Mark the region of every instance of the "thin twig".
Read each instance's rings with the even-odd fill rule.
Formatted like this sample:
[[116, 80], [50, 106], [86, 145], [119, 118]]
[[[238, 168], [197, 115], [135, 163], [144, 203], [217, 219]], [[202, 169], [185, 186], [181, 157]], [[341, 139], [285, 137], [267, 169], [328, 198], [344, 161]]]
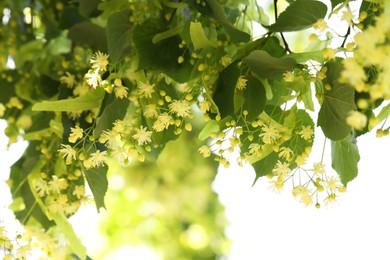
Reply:
[[340, 47], [345, 47], [345, 46], [347, 39], [351, 32], [351, 26], [349, 26], [347, 31], [345, 35], [344, 34], [344, 39]]
[[[177, 10], [177, 8], [175, 8], [171, 14], [171, 15], [168, 20], [169, 25], [171, 23], [173, 19], [176, 14]], [[179, 3], [183, 1], [181, 0], [176, 1]]]
[[[280, 32], [281, 37], [285, 47], [286, 52], [288, 53], [292, 53], [292, 51], [291, 51], [287, 42], [282, 32]], [[274, 8], [275, 22], [276, 22], [278, 18], [277, 3], [278, 0], [274, 0]]]

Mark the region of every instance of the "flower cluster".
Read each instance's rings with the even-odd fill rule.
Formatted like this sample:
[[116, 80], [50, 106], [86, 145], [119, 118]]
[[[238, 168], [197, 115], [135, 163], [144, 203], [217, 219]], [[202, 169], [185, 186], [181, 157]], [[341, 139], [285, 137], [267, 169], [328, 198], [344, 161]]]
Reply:
[[85, 190], [84, 181], [81, 174], [81, 170], [75, 170], [73, 174], [68, 174], [64, 176], [59, 177], [55, 175], [50, 176], [46, 173], [42, 172], [39, 177], [35, 178], [33, 183], [38, 196], [42, 198], [50, 214], [64, 214], [68, 216], [73, 215], [77, 211], [80, 206], [82, 202], [86, 202], [89, 200], [85, 194]]
[[374, 117], [368, 119], [365, 112], [376, 107], [375, 103], [379, 100], [390, 100], [390, 90], [389, 83], [390, 68], [389, 64], [390, 60], [390, 47], [389, 43], [390, 37], [390, 17], [384, 13], [375, 18], [375, 23], [369, 26], [363, 31], [356, 34], [354, 38], [356, 46], [354, 52], [354, 56], [348, 58], [343, 61], [344, 69], [341, 75], [341, 81], [350, 85], [359, 93], [368, 93], [369, 99], [362, 98], [357, 101], [357, 106], [363, 112], [351, 111], [347, 119], [347, 123], [352, 127], [358, 130], [361, 130], [368, 125], [370, 129], [379, 123]]
[[23, 259], [30, 259], [30, 257], [38, 257], [41, 259], [65, 259], [68, 252], [65, 244], [59, 239], [54, 238], [58, 232], [54, 227], [47, 231], [44, 230], [44, 229], [32, 226], [27, 226], [18, 230], [16, 234], [11, 234], [6, 226], [0, 225], [0, 250], [4, 260]]
[[[339, 178], [332, 174], [327, 172], [322, 162], [315, 163], [312, 167], [307, 168], [307, 160], [311, 152], [314, 139], [314, 123], [306, 112], [293, 106], [291, 109], [268, 115], [265, 111], [253, 120], [246, 120], [247, 112], [244, 110], [237, 120], [231, 119], [223, 119], [224, 125], [221, 131], [209, 134], [214, 139], [209, 146], [205, 145], [199, 147], [198, 151], [202, 156], [207, 157], [214, 153], [218, 162], [228, 168], [235, 157], [239, 165], [249, 163], [261, 169], [260, 176], [267, 175], [270, 180], [272, 189], [276, 191], [283, 190], [287, 182], [291, 183], [294, 197], [298, 198], [304, 205], [309, 206], [315, 204], [318, 208], [322, 202], [327, 205], [335, 201], [338, 193], [346, 190], [340, 182]], [[291, 118], [295, 118], [295, 123], [290, 123]], [[201, 104], [208, 101], [202, 100]], [[263, 171], [269, 169], [267, 173]]]

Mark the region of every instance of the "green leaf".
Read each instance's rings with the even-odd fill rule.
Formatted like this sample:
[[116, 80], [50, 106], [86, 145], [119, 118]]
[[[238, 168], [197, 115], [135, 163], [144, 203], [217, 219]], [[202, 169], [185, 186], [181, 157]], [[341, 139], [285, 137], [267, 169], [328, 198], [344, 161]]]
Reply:
[[294, 128], [296, 125], [297, 114], [298, 110], [296, 104], [294, 104], [290, 109], [288, 112], [288, 115], [284, 118], [283, 125], [284, 125], [290, 128]]
[[37, 56], [37, 53], [40, 53], [43, 47], [44, 43], [42, 39], [36, 39], [38, 40], [31, 41], [21, 46], [14, 59], [15, 63], [17, 67], [20, 67], [26, 62], [34, 60]]
[[254, 185], [260, 177], [266, 176], [267, 175], [271, 173], [277, 162], [279, 158], [277, 153], [275, 152], [273, 152], [261, 160], [256, 162], [252, 164], [253, 169], [254, 168], [256, 176], [254, 181], [252, 185]]
[[82, 111], [92, 109], [100, 106], [104, 96], [105, 91], [102, 87], [92, 91], [83, 96], [74, 98], [61, 100], [51, 101], [43, 101], [34, 105], [32, 108], [33, 111], [54, 111], [73, 112]]
[[9, 179], [12, 183], [11, 188], [13, 199], [22, 198], [23, 200], [24, 206], [22, 210], [14, 212], [17, 219], [22, 223], [27, 223], [31, 220], [39, 223], [46, 229], [55, 224], [49, 220], [42, 207], [43, 203], [41, 203], [40, 197], [36, 194], [35, 189], [31, 189], [32, 184], [31, 179], [32, 176], [40, 173], [44, 160], [39, 158], [41, 154], [37, 148], [40, 143], [32, 141], [29, 145], [21, 158], [17, 162], [12, 165]]
[[102, 113], [96, 120], [96, 126], [94, 130], [94, 136], [97, 140], [98, 139], [103, 131], [112, 128], [114, 122], [118, 119], [123, 119], [126, 113], [130, 101], [127, 99], [121, 99], [115, 98], [115, 96], [114, 95], [110, 95], [111, 99], [111, 101], [104, 109]]
[[[82, 16], [79, 12], [78, 8], [69, 6], [67, 6], [61, 11], [61, 15], [58, 24], [59, 29], [63, 29], [62, 30], [71, 28], [73, 25], [86, 21], [86, 18]], [[51, 34], [54, 34], [50, 37], [55, 37], [59, 35], [55, 32], [54, 31], [58, 28], [50, 28], [49, 26], [49, 30], [51, 30]], [[51, 25], [55, 20], [47, 17], [45, 18], [49, 20], [44, 21], [46, 24], [50, 24], [51, 27], [53, 25]]]
[[194, 9], [204, 16], [213, 17], [213, 13], [209, 5], [206, 5], [204, 6], [196, 2], [198, 1], [194, 0], [183, 0], [184, 3], [188, 4], [188, 6]]
[[129, 18], [130, 18], [131, 12], [129, 9], [124, 11], [118, 12], [112, 14], [108, 17], [106, 30], [107, 34], [107, 41], [108, 53], [110, 57], [111, 63], [115, 64], [125, 56], [129, 53], [130, 49], [131, 37], [131, 29], [132, 25]]
[[272, 56], [275, 57], [279, 58], [283, 57], [286, 53], [285, 47], [281, 45], [281, 42], [278, 37], [274, 36], [270, 36], [272, 37], [268, 37], [262, 50], [266, 51], [268, 53], [272, 53]]
[[89, 21], [83, 21], [85, 22], [78, 23], [72, 26], [69, 30], [68, 37], [75, 43], [81, 45], [85, 45], [89, 46], [94, 50], [99, 50], [103, 52], [107, 52], [107, 42], [106, 33], [104, 29], [98, 25], [94, 24]]
[[89, 17], [95, 14], [96, 14], [98, 3], [99, 5], [100, 0], [78, 0], [79, 4], [79, 13], [84, 16], [87, 17]]
[[179, 26], [160, 33], [156, 34], [152, 39], [152, 43], [154, 44], [159, 43], [159, 42], [169, 38], [175, 36], [179, 34], [183, 31], [184, 26], [182, 25]]
[[250, 39], [250, 35], [244, 32], [239, 30], [236, 28], [231, 24], [229, 22], [226, 17], [226, 15], [223, 6], [217, 1], [219, 0], [206, 0], [206, 1], [208, 5], [211, 9], [214, 16], [216, 20], [220, 22], [224, 27], [226, 31], [229, 35], [231, 39], [234, 43], [244, 42], [248, 42]]
[[104, 13], [100, 16], [104, 19], [107, 19], [108, 16], [112, 14], [121, 10], [127, 9], [129, 4], [128, 0], [111, 0], [109, 1], [100, 1], [100, 3], [98, 5], [98, 10], [104, 11], [102, 12]]
[[199, 22], [191, 22], [190, 27], [190, 32], [191, 40], [193, 44], [195, 50], [202, 49], [200, 48], [216, 47], [216, 44], [211, 42], [205, 34], [201, 23]]
[[282, 80], [267, 80], [269, 85], [272, 86], [272, 98], [271, 100], [267, 100], [267, 105], [270, 105], [279, 106], [288, 100], [286, 99], [289, 98], [291, 94], [292, 90], [286, 87], [285, 82]]
[[[179, 36], [174, 36], [158, 42], [154, 45], [153, 38], [155, 35], [168, 30], [165, 20], [161, 18], [157, 19], [155, 18], [147, 20], [143, 23], [136, 26], [133, 31], [132, 38], [136, 52], [139, 57], [139, 69], [153, 70], [163, 72], [178, 82], [186, 82], [190, 75], [193, 66], [189, 63], [190, 57], [188, 51], [183, 55], [184, 51], [178, 47], [182, 40]], [[176, 61], [182, 54], [184, 59], [184, 62], [180, 64]]]
[[321, 62], [321, 63], [325, 61], [322, 49], [317, 51], [312, 51], [296, 53], [292, 53], [284, 57], [287, 57], [295, 59], [298, 63], [299, 63], [303, 64], [310, 60]]
[[[302, 155], [305, 151], [306, 147], [312, 147], [314, 139], [314, 124], [313, 120], [310, 116], [305, 110], [300, 109], [296, 112], [295, 117], [290, 120], [295, 122], [287, 124], [286, 120], [289, 120], [289, 115], [285, 119], [285, 124], [292, 128], [292, 138], [287, 141], [280, 146], [283, 147], [287, 147], [291, 149], [295, 155]], [[310, 127], [313, 131], [313, 135], [311, 139], [304, 139], [299, 133], [304, 127]], [[296, 167], [296, 163], [292, 161], [291, 165], [292, 169]]]
[[98, 212], [100, 208], [105, 208], [104, 198], [108, 188], [108, 184], [107, 175], [108, 167], [106, 166], [101, 166], [96, 168], [92, 168], [88, 170], [84, 170], [84, 174], [94, 197], [94, 199], [96, 206]]
[[266, 38], [265, 37], [252, 41], [251, 41], [242, 45], [237, 46], [237, 51], [235, 55], [233, 56], [233, 60], [236, 60], [241, 59], [246, 56], [250, 54], [253, 51], [258, 49], [262, 49], [268, 40], [270, 38]]
[[220, 130], [220, 127], [218, 122], [214, 120], [210, 120], [203, 128], [200, 132], [198, 136], [199, 140], [203, 141], [210, 137], [211, 134]]
[[56, 135], [60, 138], [62, 138], [62, 136], [64, 131], [62, 123], [58, 121], [52, 120], [51, 119], [49, 124], [50, 126], [50, 131]]
[[293, 69], [296, 65], [296, 61], [291, 58], [277, 58], [272, 56], [265, 51], [261, 50], [256, 50], [251, 53], [243, 60], [249, 67], [253, 73], [260, 77], [265, 79], [268, 78], [274, 78], [281, 75], [287, 71]]
[[51, 40], [48, 46], [49, 53], [52, 55], [57, 55], [69, 53], [71, 49], [72, 44], [71, 40], [68, 39], [63, 36], [60, 36]]
[[[356, 108], [354, 100], [354, 89], [345, 84], [343, 84], [338, 81], [342, 66], [338, 63], [333, 62], [327, 64], [328, 69], [326, 78], [322, 81], [325, 87], [324, 100], [318, 115], [318, 124], [322, 129], [326, 137], [334, 141], [344, 139], [351, 131], [351, 127], [347, 125], [346, 121], [349, 111], [353, 110]], [[330, 90], [325, 89], [328, 84], [330, 86]]]
[[235, 114], [234, 107], [234, 97], [236, 82], [240, 75], [240, 70], [238, 69], [237, 62], [231, 64], [223, 70], [220, 74], [218, 79], [216, 88], [212, 98], [217, 106], [219, 110], [221, 117], [223, 118], [227, 116], [232, 116]]
[[67, 240], [72, 251], [81, 259], [86, 259], [87, 255], [86, 256], [86, 251], [87, 251], [85, 247], [75, 233], [73, 228], [66, 217], [62, 214], [57, 214], [53, 216], [53, 219], [59, 229], [65, 236]]
[[288, 6], [285, 11], [280, 14], [276, 22], [268, 28], [270, 32], [286, 32], [297, 31], [302, 30], [308, 28], [314, 24], [318, 20], [324, 18], [327, 12], [327, 6], [323, 3], [319, 1], [305, 0], [297, 0]]
[[373, 3], [372, 1], [364, 0], [363, 0], [360, 7], [359, 14], [362, 14], [364, 11], [366, 14], [366, 18], [362, 21], [359, 23], [363, 25], [363, 29], [365, 29], [369, 26], [375, 23], [375, 17], [379, 16], [382, 11], [381, 4], [379, 3]]
[[14, 96], [15, 96], [15, 82], [19, 81], [20, 75], [18, 75], [18, 71], [16, 70], [6, 70], [1, 73], [5, 76], [1, 77], [0, 78], [0, 93], [1, 91], [0, 99], [0, 103], [4, 104], [8, 103], [9, 99]]
[[251, 38], [249, 34], [245, 32], [241, 31], [236, 28], [231, 24], [227, 21], [221, 21], [221, 23], [224, 27], [226, 31], [230, 37], [232, 41], [233, 42], [235, 43], [248, 42], [250, 39]]
[[333, 9], [339, 4], [344, 2], [344, 0], [331, 0], [332, 8]]
[[354, 179], [358, 173], [358, 162], [360, 159], [358, 148], [356, 144], [352, 142], [352, 136], [348, 136], [342, 140], [336, 141], [331, 141], [331, 148], [332, 166], [340, 176], [341, 181], [344, 186], [347, 186], [347, 183]]
[[374, 125], [369, 125], [370, 129], [370, 130], [387, 118], [390, 114], [390, 104], [387, 104], [387, 105], [383, 107], [376, 118], [376, 124]]
[[248, 116], [247, 114], [246, 119], [250, 121], [254, 119], [264, 110], [266, 103], [266, 95], [264, 87], [262, 83], [254, 77], [249, 75], [246, 88], [242, 90], [243, 94], [244, 102], [242, 109], [248, 111]]
[[301, 97], [306, 109], [310, 110], [314, 112], [314, 105], [312, 93], [310, 85], [309, 84], [307, 88], [302, 94], [301, 92]]

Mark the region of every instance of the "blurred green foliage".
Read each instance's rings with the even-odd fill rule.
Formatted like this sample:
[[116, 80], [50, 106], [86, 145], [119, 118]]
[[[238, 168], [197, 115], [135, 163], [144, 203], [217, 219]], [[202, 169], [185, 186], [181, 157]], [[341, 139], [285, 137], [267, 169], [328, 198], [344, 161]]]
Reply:
[[218, 163], [211, 159], [206, 159], [194, 151], [199, 145], [198, 137], [191, 133], [185, 133], [178, 140], [168, 143], [156, 162], [136, 162], [127, 167], [123, 167], [118, 165], [110, 167], [109, 176], [120, 187], [112, 187], [106, 196], [108, 214], [102, 222], [101, 227], [102, 233], [106, 236], [108, 243], [103, 254], [109, 254], [122, 246], [147, 244], [158, 252], [165, 259], [214, 259], [227, 253], [230, 244], [225, 237], [224, 230], [227, 224], [224, 214], [224, 207], [219, 203], [218, 196], [210, 186], [217, 172]]

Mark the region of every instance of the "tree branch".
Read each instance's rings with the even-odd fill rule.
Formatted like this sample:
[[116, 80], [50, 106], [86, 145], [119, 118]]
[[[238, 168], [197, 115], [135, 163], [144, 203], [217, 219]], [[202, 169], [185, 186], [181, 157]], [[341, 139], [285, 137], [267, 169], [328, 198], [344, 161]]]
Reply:
[[[285, 47], [286, 52], [288, 53], [292, 53], [292, 51], [291, 51], [287, 42], [282, 32], [280, 32], [281, 37]], [[277, 4], [278, 0], [274, 0], [274, 8], [275, 22], [277, 21], [278, 17]]]

